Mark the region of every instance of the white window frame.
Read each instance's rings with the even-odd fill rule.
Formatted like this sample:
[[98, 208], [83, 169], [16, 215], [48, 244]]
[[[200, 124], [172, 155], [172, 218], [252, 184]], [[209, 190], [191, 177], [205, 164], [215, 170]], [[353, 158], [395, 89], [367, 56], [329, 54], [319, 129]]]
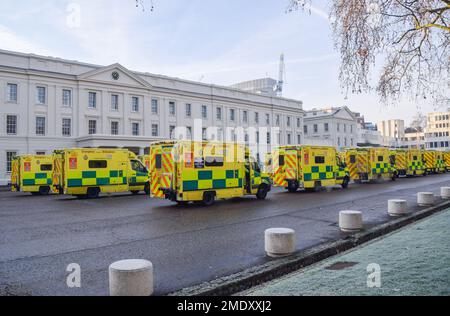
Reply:
[[247, 110], [243, 110], [242, 114], [243, 113], [242, 121], [245, 123], [249, 122], [248, 121], [248, 112]]
[[[17, 135], [18, 129], [18, 116], [13, 114], [7, 114], [5, 117], [5, 129], [6, 135]], [[14, 117], [15, 119], [15, 128], [14, 126], [15, 132], [13, 133], [8, 132], [8, 117]]]
[[[6, 173], [9, 174], [12, 172], [12, 162], [17, 155], [18, 155], [18, 151], [14, 150], [7, 150], [5, 151]], [[13, 154], [11, 156], [7, 155], [9, 154]]]
[[[97, 134], [98, 124], [98, 120], [96, 119], [88, 119], [87, 124], [88, 122], [88, 135], [95, 135]], [[91, 128], [90, 124], [91, 122], [95, 122], [95, 132], [93, 133], [91, 133]]]
[[185, 103], [185, 115], [187, 118], [191, 118], [192, 116], [192, 104], [190, 103]]
[[[47, 87], [43, 85], [37, 85], [36, 88], [36, 104], [39, 105], [46, 105], [47, 101]], [[40, 91], [42, 91], [41, 89], [43, 89], [43, 94], [44, 99], [42, 103], [40, 99], [41, 96]]]
[[216, 106], [216, 120], [221, 121], [222, 121], [223, 114], [223, 110], [222, 107], [218, 106], [217, 108]]
[[229, 109], [229, 119], [231, 122], [235, 122], [236, 116], [235, 110], [236, 109], [233, 108]]
[[140, 100], [138, 96], [132, 96], [131, 99], [131, 112], [136, 113], [138, 113], [140, 110]]
[[151, 114], [154, 115], [158, 115], [159, 111], [159, 100], [156, 98], [152, 98], [151, 101]]
[[[37, 115], [35, 118], [35, 135], [38, 136], [45, 136], [46, 134], [46, 128], [47, 122], [46, 117], [41, 115]], [[38, 133], [38, 119], [43, 119], [44, 124], [42, 133]]]
[[[72, 118], [67, 117], [63, 117], [61, 121], [61, 132], [63, 137], [71, 137], [72, 135]], [[65, 129], [66, 128], [64, 124], [65, 120], [69, 120], [69, 133], [68, 135], [64, 133]]]
[[[120, 121], [118, 120], [111, 120], [110, 123], [110, 135], [117, 136], [115, 135], [119, 135], [120, 123]], [[115, 132], [117, 133], [114, 133], [113, 124], [114, 124], [118, 125], [115, 127], [116, 131]]]
[[[141, 132], [140, 134], [140, 123], [138, 122], [131, 122], [131, 132], [132, 136], [140, 136]], [[137, 130], [134, 128], [137, 127]]]
[[[155, 123], [152, 123], [151, 126], [151, 136], [154, 137], [159, 137], [159, 124]], [[155, 132], [154, 128], [156, 125], [156, 133], [153, 132]]]
[[[171, 116], [175, 116], [176, 114], [176, 102], [174, 101], [169, 101], [169, 115]], [[173, 107], [173, 112], [172, 109], [172, 105]]]
[[[119, 111], [119, 94], [115, 93], [111, 93], [110, 96], [111, 104], [111, 108], [110, 106], [111, 111]], [[114, 105], [114, 99], [116, 99], [116, 103]]]
[[[62, 96], [61, 94], [62, 100], [62, 106], [65, 107], [72, 107], [72, 90], [67, 88], [63, 88], [62, 91]], [[65, 96], [65, 92], [69, 92], [69, 95], [68, 104], [65, 102], [67, 101]]]
[[[88, 108], [92, 109], [96, 109], [97, 107], [97, 92], [93, 91], [89, 91], [88, 94]], [[92, 99], [91, 98], [92, 95]], [[91, 102], [92, 101], [92, 104]]]
[[[18, 102], [18, 94], [19, 86], [17, 83], [13, 82], [7, 82], [6, 87], [6, 102], [9, 103], [13, 103], [17, 104]], [[11, 93], [10, 88], [11, 86], [15, 86], [15, 99], [11, 99]]]

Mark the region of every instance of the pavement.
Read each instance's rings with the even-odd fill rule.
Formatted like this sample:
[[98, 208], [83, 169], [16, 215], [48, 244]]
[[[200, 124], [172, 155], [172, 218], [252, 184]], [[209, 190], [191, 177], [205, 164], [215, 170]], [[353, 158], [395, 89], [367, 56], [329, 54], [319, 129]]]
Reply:
[[340, 255], [330, 258], [307, 268], [261, 285], [238, 294], [248, 296], [308, 296], [351, 295], [361, 296], [365, 295], [404, 296], [422, 296], [427, 295], [450, 296], [450, 235], [448, 231], [450, 224], [450, 208], [409, 226]]
[[[247, 268], [262, 264], [270, 260], [264, 254], [264, 229], [271, 227], [289, 227], [295, 229], [297, 250], [301, 251], [324, 243], [347, 237], [337, 228], [338, 210], [349, 209], [362, 210], [366, 229], [392, 220], [386, 213], [388, 198], [402, 198], [408, 201], [410, 211], [415, 212], [422, 209], [416, 205], [416, 191], [430, 191], [438, 194], [441, 186], [450, 186], [450, 173], [423, 177], [399, 179], [394, 182], [389, 181], [373, 184], [351, 184], [348, 190], [337, 188], [316, 192], [299, 192], [292, 194], [278, 188], [273, 190], [266, 201], [258, 201], [253, 196], [218, 202], [210, 208], [193, 205], [187, 207], [177, 206], [168, 201], [150, 198], [144, 195], [133, 196], [129, 194], [102, 197], [95, 200], [78, 199], [68, 196], [52, 196], [42, 197], [19, 193], [0, 192], [0, 295], [108, 295], [108, 266], [114, 261], [130, 258], [143, 258], [153, 261], [155, 272], [155, 294], [162, 295], [187, 287], [241, 271]], [[71, 263], [78, 263], [81, 267], [81, 288], [68, 288], [66, 284], [66, 267]]]

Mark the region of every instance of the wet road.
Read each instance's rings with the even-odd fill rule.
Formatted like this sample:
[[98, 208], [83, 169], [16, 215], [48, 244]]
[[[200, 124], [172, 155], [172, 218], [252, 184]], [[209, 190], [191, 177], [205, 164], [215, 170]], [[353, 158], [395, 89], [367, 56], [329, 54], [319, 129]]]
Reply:
[[[96, 200], [80, 200], [64, 196], [35, 197], [27, 194], [0, 192], [0, 295], [104, 295], [108, 294], [108, 265], [114, 261], [129, 258], [143, 258], [151, 260], [154, 265], [156, 282], [155, 286], [156, 294], [162, 294], [236, 272], [267, 260], [264, 253], [264, 232], [266, 228], [280, 226], [294, 228], [297, 233], [297, 249], [304, 249], [329, 241], [345, 237], [337, 228], [338, 211], [344, 209], [362, 210], [366, 227], [391, 220], [386, 214], [387, 198], [407, 198], [410, 211], [417, 211], [415, 192], [431, 191], [438, 195], [440, 186], [450, 186], [450, 174], [444, 174], [371, 184], [352, 184], [346, 191], [338, 188], [312, 193], [300, 192], [291, 194], [275, 188], [264, 202], [250, 197], [217, 202], [213, 207], [190, 206], [186, 207], [176, 206], [167, 201], [151, 199], [146, 196], [123, 195], [100, 198]], [[66, 266], [71, 263], [78, 263], [81, 267], [81, 288], [68, 288], [66, 284]]]

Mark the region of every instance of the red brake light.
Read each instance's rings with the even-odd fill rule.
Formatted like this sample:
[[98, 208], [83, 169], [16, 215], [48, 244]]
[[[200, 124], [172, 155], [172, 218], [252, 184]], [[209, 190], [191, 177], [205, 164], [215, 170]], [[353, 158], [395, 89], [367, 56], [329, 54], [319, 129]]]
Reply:
[[24, 162], [24, 171], [28, 172], [31, 171], [31, 163], [29, 162]]

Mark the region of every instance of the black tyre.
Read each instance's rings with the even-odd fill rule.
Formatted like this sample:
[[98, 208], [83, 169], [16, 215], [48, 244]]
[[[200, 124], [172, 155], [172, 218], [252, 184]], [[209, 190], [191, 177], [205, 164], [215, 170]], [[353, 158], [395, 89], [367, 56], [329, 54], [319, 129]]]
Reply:
[[260, 186], [260, 189], [259, 187], [257, 194], [256, 192], [256, 196], [258, 200], [262, 200], [266, 199], [268, 193], [268, 189], [267, 186], [263, 185], [264, 186]]
[[129, 191], [134, 195], [136, 195], [141, 191], [136, 190], [131, 190], [133, 191]]
[[46, 186], [43, 186], [39, 188], [39, 194], [42, 195], [48, 195], [50, 192], [50, 187]]
[[96, 187], [92, 188], [88, 188], [86, 196], [90, 199], [94, 199], [99, 197], [100, 191], [100, 189]]
[[150, 195], [150, 184], [148, 183], [146, 183], [144, 189], [144, 191], [146, 195]]
[[292, 193], [297, 191], [299, 187], [298, 183], [294, 182], [289, 182], [288, 186], [288, 190], [291, 194]]
[[343, 181], [341, 185], [343, 189], [347, 189], [349, 184], [350, 179], [348, 178], [350, 177], [345, 177], [343, 180]]
[[215, 198], [215, 193], [213, 192], [204, 192], [203, 196], [203, 200], [202, 201], [204, 206], [209, 206], [213, 204], [214, 204]]
[[189, 202], [187, 201], [176, 201], [177, 205], [181, 206], [185, 206], [188, 205]]

